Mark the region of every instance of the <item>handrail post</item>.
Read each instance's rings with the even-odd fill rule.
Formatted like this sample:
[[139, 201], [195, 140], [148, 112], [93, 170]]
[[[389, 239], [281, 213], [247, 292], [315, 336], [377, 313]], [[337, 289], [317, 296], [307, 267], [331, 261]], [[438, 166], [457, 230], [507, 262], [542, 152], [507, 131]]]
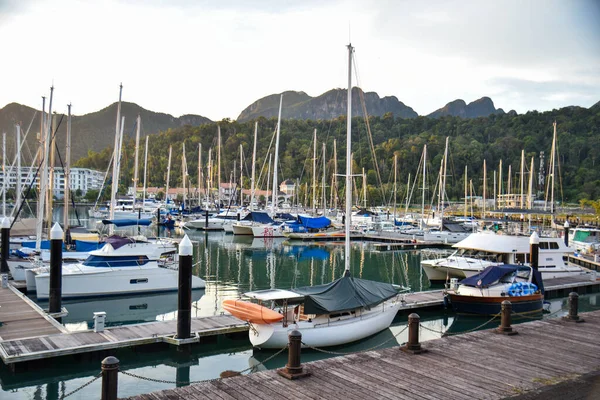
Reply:
[[428, 350], [423, 349], [419, 341], [420, 320], [420, 316], [415, 313], [411, 313], [408, 317], [408, 342], [403, 346], [401, 346], [400, 350], [414, 354], [420, 354], [425, 352]]
[[496, 329], [496, 333], [499, 333], [507, 335], [516, 335], [518, 332], [511, 327], [512, 302], [505, 300], [501, 304], [501, 322], [500, 326]]
[[288, 362], [285, 368], [277, 370], [278, 374], [290, 380], [298, 379], [310, 375], [310, 372], [304, 370], [301, 363], [301, 357], [302, 335], [300, 331], [296, 330], [292, 330], [288, 336]]
[[578, 301], [579, 295], [575, 292], [571, 292], [568, 297], [569, 299], [569, 310], [568, 315], [561, 318], [566, 321], [573, 322], [584, 322], [584, 320], [578, 316]]
[[118, 384], [119, 361], [116, 357], [110, 356], [104, 359], [101, 364], [102, 376], [102, 385], [101, 400], [117, 400]]

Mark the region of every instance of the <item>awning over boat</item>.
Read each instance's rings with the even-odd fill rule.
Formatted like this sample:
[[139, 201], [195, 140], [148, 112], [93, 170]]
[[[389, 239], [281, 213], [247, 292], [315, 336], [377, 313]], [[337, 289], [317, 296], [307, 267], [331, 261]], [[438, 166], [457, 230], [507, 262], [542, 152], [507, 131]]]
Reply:
[[323, 216], [319, 217], [311, 217], [300, 215], [298, 217], [299, 221], [305, 228], [310, 229], [322, 229], [327, 227], [331, 225], [331, 220], [328, 218]]
[[248, 214], [243, 220], [247, 221], [251, 221], [261, 223], [268, 224], [274, 222], [272, 218], [265, 212], [259, 212], [253, 211]]
[[356, 278], [348, 274], [328, 284], [298, 288], [293, 289], [294, 292], [305, 295], [304, 310], [305, 314], [322, 314], [352, 310], [363, 307], [373, 307], [390, 298], [395, 296], [399, 293], [392, 284], [378, 282]]
[[104, 239], [105, 243], [109, 243], [115, 250], [129, 243], [135, 243], [135, 240], [128, 238], [122, 237], [117, 235], [113, 235]]
[[113, 224], [118, 227], [131, 226], [141, 225], [142, 226], [148, 226], [153, 222], [149, 219], [121, 219], [107, 220], [105, 219], [101, 221], [105, 225]]
[[460, 284], [468, 286], [480, 288], [489, 286], [493, 284], [503, 277], [507, 275], [513, 274], [519, 271], [533, 271], [532, 283], [536, 284], [543, 294], [544, 292], [544, 287], [540, 272], [527, 266], [519, 265], [507, 265], [490, 266], [486, 268], [479, 273], [468, 278], [466, 278], [459, 282]]

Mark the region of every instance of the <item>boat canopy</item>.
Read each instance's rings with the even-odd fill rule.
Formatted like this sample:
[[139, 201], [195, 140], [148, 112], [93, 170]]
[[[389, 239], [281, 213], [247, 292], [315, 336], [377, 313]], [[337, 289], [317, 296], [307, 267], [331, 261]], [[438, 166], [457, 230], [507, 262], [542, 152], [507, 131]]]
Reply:
[[292, 291], [280, 289], [264, 289], [266, 290], [261, 290], [250, 292], [245, 293], [244, 295], [250, 298], [262, 301], [281, 300], [286, 300], [303, 299], [304, 295], [296, 293]]
[[113, 235], [104, 239], [105, 243], [109, 243], [113, 248], [115, 250], [127, 244], [136, 242], [136, 240], [129, 238], [124, 237], [117, 235]]
[[348, 272], [344, 276], [328, 284], [296, 288], [292, 291], [305, 295], [304, 308], [305, 314], [323, 314], [353, 310], [364, 307], [369, 308], [377, 305], [390, 298], [395, 296], [399, 293], [392, 284], [360, 279], [352, 277]]
[[319, 217], [311, 217], [300, 215], [298, 217], [299, 222], [307, 229], [322, 229], [327, 227], [331, 225], [331, 220], [328, 218], [323, 216]]
[[131, 226], [141, 225], [142, 226], [148, 226], [153, 222], [149, 219], [117, 219], [109, 220], [105, 219], [101, 221], [105, 225], [113, 224], [118, 227]]
[[515, 274], [521, 271], [533, 272], [532, 283], [536, 284], [543, 294], [544, 290], [543, 283], [541, 276], [541, 273], [536, 269], [532, 269], [531, 267], [520, 265], [502, 265], [490, 266], [486, 268], [479, 273], [463, 280], [458, 283], [468, 286], [480, 288], [492, 285], [503, 277], [507, 275]]
[[250, 221], [267, 224], [274, 222], [274, 220], [265, 212], [259, 212], [253, 211], [248, 214], [243, 220], [246, 221]]

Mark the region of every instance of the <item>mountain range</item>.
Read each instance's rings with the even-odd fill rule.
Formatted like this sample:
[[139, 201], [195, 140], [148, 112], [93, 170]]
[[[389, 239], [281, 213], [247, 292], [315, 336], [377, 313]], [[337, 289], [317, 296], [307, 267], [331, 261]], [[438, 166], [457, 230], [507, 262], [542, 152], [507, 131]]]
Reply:
[[[72, 161], [76, 160], [87, 155], [89, 150], [99, 151], [114, 144], [115, 121], [117, 104], [114, 103], [101, 110], [72, 118]], [[314, 120], [330, 120], [346, 114], [347, 90], [336, 88], [328, 91], [316, 97], [312, 97], [301, 91], [287, 91], [283, 93], [282, 119]], [[135, 120], [138, 114], [141, 116], [141, 137], [186, 125], [197, 126], [214, 121], [199, 115], [184, 115], [179, 117], [147, 110], [134, 103], [122, 102], [122, 114], [125, 118], [124, 133], [128, 139], [135, 138]], [[30, 107], [15, 103], [11, 103], [0, 109], [0, 132], [7, 132], [7, 157], [12, 161], [15, 147], [14, 123], [19, 122], [24, 132], [31, 123], [31, 132], [27, 139], [31, 154], [35, 154], [40, 121], [40, 112]], [[364, 92], [359, 88], [353, 87], [352, 116], [364, 116], [363, 104], [370, 116], [383, 116], [387, 114], [406, 119], [415, 118], [419, 116], [413, 109], [400, 101], [394, 96], [380, 97], [376, 92]], [[493, 101], [488, 97], [483, 97], [467, 104], [462, 98], [455, 100], [427, 115], [428, 119], [449, 116], [468, 118], [486, 117], [490, 115], [505, 114], [504, 110], [495, 108]], [[280, 94], [272, 94], [255, 101], [241, 112], [237, 118], [237, 122], [245, 122], [259, 117], [276, 118], [278, 113]], [[66, 125], [66, 116], [61, 123], [58, 115], [58, 149], [64, 149]], [[507, 115], [518, 115], [512, 109]], [[600, 107], [599, 101], [592, 108]]]

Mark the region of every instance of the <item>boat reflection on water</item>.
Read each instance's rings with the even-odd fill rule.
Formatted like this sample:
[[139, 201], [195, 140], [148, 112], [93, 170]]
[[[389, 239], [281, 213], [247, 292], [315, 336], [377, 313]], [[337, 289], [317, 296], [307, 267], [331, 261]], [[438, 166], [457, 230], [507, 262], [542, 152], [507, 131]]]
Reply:
[[[68, 315], [62, 318], [62, 322], [69, 331], [92, 329], [94, 324], [93, 313], [102, 311], [106, 313], [106, 327], [112, 327], [131, 324], [147, 322], [172, 320], [176, 318], [178, 292], [161, 293], [136, 296], [120, 296], [63, 301], [62, 306], [68, 310]], [[194, 303], [200, 300], [205, 293], [203, 289], [192, 290], [192, 302]], [[40, 303], [41, 307], [47, 308], [47, 304]]]

